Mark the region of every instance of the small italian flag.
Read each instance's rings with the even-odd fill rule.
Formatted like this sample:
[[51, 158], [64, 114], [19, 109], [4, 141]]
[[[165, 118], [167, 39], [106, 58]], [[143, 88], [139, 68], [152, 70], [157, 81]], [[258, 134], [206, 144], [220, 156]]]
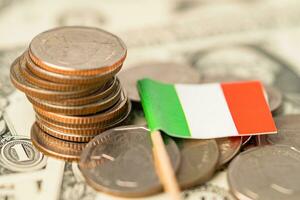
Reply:
[[161, 130], [170, 135], [175, 137], [186, 138], [194, 138], [203, 139], [236, 136], [267, 134], [272, 134], [278, 132], [269, 109], [262, 85], [259, 81], [254, 81], [227, 83], [197, 84], [165, 84], [148, 79], [138, 80], [138, 87], [146, 119], [150, 130]]

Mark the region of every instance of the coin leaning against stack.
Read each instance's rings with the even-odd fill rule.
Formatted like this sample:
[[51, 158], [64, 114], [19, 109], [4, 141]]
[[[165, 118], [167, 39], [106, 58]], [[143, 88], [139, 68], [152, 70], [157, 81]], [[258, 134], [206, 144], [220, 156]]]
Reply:
[[100, 133], [110, 128], [121, 124], [127, 117], [131, 109], [131, 105], [116, 75], [120, 70], [125, 59], [127, 51], [124, 43], [116, 36], [110, 33], [97, 28], [81, 27], [61, 27], [38, 34], [31, 42], [28, 49], [12, 63], [10, 74], [11, 80], [15, 86], [17, 88], [26, 94], [27, 98], [31, 102], [36, 113], [36, 123], [32, 126], [31, 135], [33, 144], [44, 153], [59, 158], [67, 160], [78, 160], [81, 152], [87, 142]]

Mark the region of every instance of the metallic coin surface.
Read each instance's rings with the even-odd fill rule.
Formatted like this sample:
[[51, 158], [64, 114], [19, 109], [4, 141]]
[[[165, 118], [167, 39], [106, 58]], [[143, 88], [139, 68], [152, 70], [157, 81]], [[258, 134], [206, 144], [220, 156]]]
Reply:
[[270, 86], [265, 86], [265, 89], [268, 96], [269, 106], [271, 111], [274, 113], [277, 111], [278, 111], [282, 104], [282, 100], [283, 98], [282, 94], [277, 88]]
[[95, 123], [106, 125], [117, 119], [119, 119], [126, 114], [131, 111], [131, 105], [124, 93], [119, 101], [119, 102], [105, 112], [100, 112], [93, 115], [75, 116], [65, 115], [57, 113], [47, 111], [34, 106], [34, 110], [41, 116], [45, 118], [52, 119], [50, 120], [55, 121], [61, 123], [74, 125], [75, 124], [82, 126], [84, 124], [91, 124]]
[[300, 199], [300, 155], [299, 151], [287, 146], [281, 145], [267, 145], [265, 146], [253, 148], [241, 153], [230, 163], [228, 173], [228, 179], [230, 187], [235, 196], [239, 199], [271, 200], [284, 200], [282, 199], [296, 200]]
[[51, 136], [46, 133], [40, 129], [38, 125], [36, 123], [32, 125], [31, 132], [31, 139], [34, 146], [40, 151], [44, 154], [49, 156], [68, 161], [79, 161], [80, 155], [86, 144], [87, 143], [80, 143], [61, 140]]
[[62, 106], [49, 103], [45, 101], [41, 101], [37, 98], [27, 96], [28, 100], [35, 106], [40, 108], [51, 112], [60, 113], [66, 115], [74, 115], [79, 116], [84, 115], [88, 115], [103, 111], [111, 107], [116, 104], [119, 100], [121, 96], [121, 89], [119, 86], [118, 90], [113, 93], [109, 96], [108, 96], [104, 99], [98, 99], [98, 101], [89, 104], [74, 106]]
[[89, 27], [70, 26], [68, 27], [61, 27], [53, 29], [40, 33], [31, 41], [30, 48], [30, 56], [35, 63], [46, 70], [65, 74], [90, 75], [103, 72], [105, 73], [121, 66], [124, 60], [127, 52], [126, 47], [122, 40], [116, 36], [103, 30]]
[[200, 78], [197, 71], [193, 68], [187, 65], [169, 62], [144, 62], [137, 65], [126, 70], [121, 71], [119, 75], [121, 82], [128, 94], [128, 97], [133, 101], [140, 101], [140, 99], [136, 85], [138, 80], [145, 78], [149, 78], [153, 79], [167, 83], [199, 83]]
[[218, 163], [218, 167], [220, 167], [227, 163], [228, 162], [239, 152], [242, 145], [242, 137], [227, 137], [223, 138], [217, 138], [216, 141], [217, 142], [220, 153], [220, 155]]
[[17, 58], [13, 63], [11, 67], [10, 76], [12, 82], [15, 86], [17, 88], [23, 92], [32, 96], [43, 99], [56, 100], [62, 100], [68, 98], [72, 98], [85, 96], [94, 92], [95, 92], [95, 89], [87, 90], [81, 91], [83, 92], [73, 91], [67, 91], [69, 92], [63, 91], [56, 91], [43, 89], [31, 84], [31, 83], [27, 82], [22, 75], [20, 71], [19, 58]]
[[23, 54], [20, 58], [20, 66], [21, 70], [20, 70], [22, 75], [26, 80], [28, 82], [32, 84], [32, 85], [36, 85], [39, 87], [46, 89], [57, 91], [75, 91], [85, 90], [98, 87], [96, 84], [92, 85], [67, 84], [61, 83], [51, 82], [53, 81], [43, 79], [39, 77], [34, 74], [27, 68], [26, 59]]
[[65, 99], [62, 101], [51, 101], [47, 100], [46, 102], [56, 105], [63, 106], [72, 106], [89, 104], [94, 102], [100, 99], [105, 98], [110, 95], [116, 91], [120, 88], [120, 84], [118, 79], [114, 77], [114, 78], [110, 80], [101, 87], [96, 91], [88, 96], [81, 97], [75, 98], [71, 98]]
[[[136, 126], [125, 126], [109, 130], [101, 134], [88, 143], [81, 156], [79, 166], [82, 173], [86, 180], [94, 189], [112, 194], [117, 196], [136, 197], [149, 195], [161, 191], [162, 187], [156, 173], [154, 163], [152, 152], [152, 145], [149, 130], [144, 127]], [[167, 151], [170, 157], [171, 162], [174, 169], [178, 169], [180, 162], [180, 153], [174, 141], [170, 138], [166, 136], [165, 141]]]
[[279, 116], [274, 118], [275, 122], [278, 132], [277, 134], [271, 134], [266, 136], [267, 143], [268, 142], [272, 144], [278, 144], [287, 145], [295, 148], [300, 151], [300, 116], [299, 114], [295, 114], [293, 115], [287, 115]]
[[29, 53], [25, 51], [24, 56], [26, 59], [26, 67], [34, 74], [42, 79], [43, 79], [63, 84], [70, 84], [83, 85], [83, 86], [91, 84], [96, 84], [100, 85], [104, 83], [108, 80], [112, 78], [121, 68], [122, 66], [113, 70], [108, 72], [95, 75], [86, 76], [76, 75], [69, 75], [61, 74], [45, 70], [45, 69], [41, 68], [32, 61], [28, 54]]
[[43, 168], [46, 164], [46, 159], [43, 154], [42, 154], [35, 149], [32, 144], [29, 137], [23, 136], [7, 136], [0, 141], [0, 160], [1, 164], [5, 166], [8, 169], [15, 171], [24, 172], [37, 170]]
[[177, 179], [181, 188], [182, 189], [192, 187], [196, 185], [199, 185], [209, 180], [213, 175], [217, 165], [219, 158], [219, 151], [218, 146], [215, 140], [194, 140], [177, 140], [177, 144], [180, 150], [181, 158], [181, 163], [177, 173]]

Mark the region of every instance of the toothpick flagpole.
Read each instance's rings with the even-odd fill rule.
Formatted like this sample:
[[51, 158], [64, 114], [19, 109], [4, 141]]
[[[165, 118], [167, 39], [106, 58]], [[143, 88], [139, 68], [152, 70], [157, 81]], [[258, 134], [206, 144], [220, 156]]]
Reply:
[[164, 190], [170, 194], [170, 199], [175, 200], [181, 200], [180, 193], [180, 191], [178, 183], [176, 179], [175, 173], [172, 167], [171, 162], [166, 150], [161, 134], [159, 131], [155, 131], [151, 133], [151, 137], [153, 144], [153, 151], [156, 163], [156, 166], [161, 183], [163, 184]]

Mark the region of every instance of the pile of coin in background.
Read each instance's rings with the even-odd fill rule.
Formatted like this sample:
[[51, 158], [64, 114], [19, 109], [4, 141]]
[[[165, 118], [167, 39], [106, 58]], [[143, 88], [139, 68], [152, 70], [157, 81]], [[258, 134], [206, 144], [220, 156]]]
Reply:
[[78, 160], [82, 149], [92, 138], [107, 129], [121, 124], [127, 117], [131, 109], [131, 105], [125, 93], [122, 88], [118, 79], [115, 75], [121, 68], [126, 55], [126, 47], [122, 41], [117, 37], [109, 33], [99, 29], [80, 27], [63, 27], [44, 32], [38, 35], [32, 40], [28, 49], [18, 58], [14, 62], [11, 67], [11, 79], [14, 85], [20, 90], [24, 92], [31, 103], [36, 113], [36, 122], [33, 126], [31, 136], [33, 144], [41, 151], [46, 154], [67, 160]]

